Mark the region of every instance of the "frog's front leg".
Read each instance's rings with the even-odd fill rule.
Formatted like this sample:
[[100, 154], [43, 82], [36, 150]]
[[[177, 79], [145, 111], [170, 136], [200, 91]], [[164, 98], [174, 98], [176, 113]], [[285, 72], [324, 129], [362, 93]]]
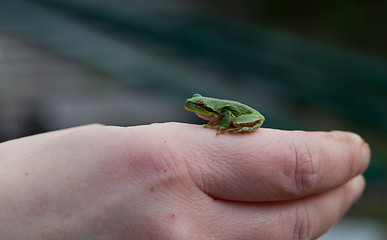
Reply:
[[224, 111], [223, 111], [219, 114], [223, 115], [222, 121], [221, 122], [218, 128], [218, 130], [217, 135], [225, 133], [229, 127], [231, 123], [234, 119], [234, 117], [230, 111], [226, 110]]

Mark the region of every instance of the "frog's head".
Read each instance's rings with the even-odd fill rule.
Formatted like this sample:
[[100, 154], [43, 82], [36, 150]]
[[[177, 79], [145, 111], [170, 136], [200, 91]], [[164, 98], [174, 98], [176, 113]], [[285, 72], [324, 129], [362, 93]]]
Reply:
[[196, 113], [199, 116], [203, 118], [204, 116], [215, 117], [219, 116], [219, 113], [214, 109], [210, 107], [211, 103], [211, 98], [201, 96], [200, 94], [194, 94], [192, 98], [187, 99], [185, 102], [185, 108], [189, 111]]

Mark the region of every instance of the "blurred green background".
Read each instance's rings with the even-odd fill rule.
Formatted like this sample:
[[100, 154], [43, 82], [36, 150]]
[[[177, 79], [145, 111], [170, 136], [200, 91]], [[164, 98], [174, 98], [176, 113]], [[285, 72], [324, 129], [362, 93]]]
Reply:
[[[372, 149], [372, 163], [366, 174], [367, 188], [363, 197], [347, 214], [347, 219], [360, 219], [360, 223], [374, 223], [383, 227], [387, 226], [387, 206], [384, 202], [387, 195], [387, 30], [387, 1], [326, 1], [322, 2], [300, 1], [230, 1], [150, 0], [144, 1], [120, 0], [1, 0], [0, 5], [0, 142], [36, 133], [96, 122], [124, 126], [171, 121], [204, 123], [194, 115], [185, 111], [183, 101], [194, 93], [241, 101], [259, 110], [267, 118], [264, 127], [284, 129], [320, 130], [327, 131], [336, 129], [356, 132], [368, 141]], [[357, 223], [350, 222], [347, 234]]]

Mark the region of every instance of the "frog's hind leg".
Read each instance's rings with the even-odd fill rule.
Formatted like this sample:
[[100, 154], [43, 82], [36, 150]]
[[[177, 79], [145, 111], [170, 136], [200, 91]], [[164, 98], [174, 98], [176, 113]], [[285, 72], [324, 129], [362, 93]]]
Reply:
[[246, 114], [248, 115], [243, 115], [239, 117], [234, 120], [233, 124], [235, 128], [231, 128], [227, 130], [232, 133], [243, 132], [251, 132], [255, 131], [263, 124], [264, 120], [265, 120], [263, 116], [259, 116], [252, 114]]
[[248, 127], [250, 126], [248, 126], [237, 128], [228, 129], [228, 131], [232, 133], [245, 132], [251, 132], [255, 131], [262, 125], [263, 121], [261, 121], [257, 122], [255, 125]]

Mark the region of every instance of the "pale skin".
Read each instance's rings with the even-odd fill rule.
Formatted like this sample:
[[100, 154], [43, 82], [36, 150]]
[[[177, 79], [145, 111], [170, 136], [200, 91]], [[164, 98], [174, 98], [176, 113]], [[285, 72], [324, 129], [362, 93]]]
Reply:
[[364, 188], [364, 179], [362, 175], [369, 163], [370, 153], [368, 145], [356, 134], [344, 132], [319, 132], [285, 131], [262, 128], [251, 134], [225, 134], [217, 137], [213, 131], [197, 125], [172, 123], [132, 127], [109, 127], [97, 125], [79, 127], [18, 139], [0, 144], [0, 239], [100, 240], [145, 239], [149, 240], [218, 239], [242, 240], [277, 239], [314, 239], [321, 235], [340, 219], [361, 194]]

